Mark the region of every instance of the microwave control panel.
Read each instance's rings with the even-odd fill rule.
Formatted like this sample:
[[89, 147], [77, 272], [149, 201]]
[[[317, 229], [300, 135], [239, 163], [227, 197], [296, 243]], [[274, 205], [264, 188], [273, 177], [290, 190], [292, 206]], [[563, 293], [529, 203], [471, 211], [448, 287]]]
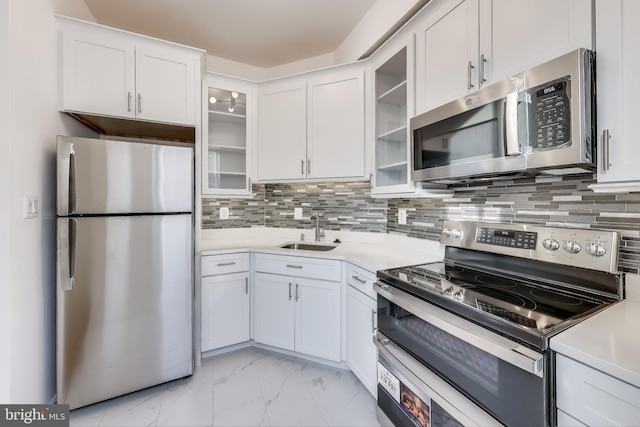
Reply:
[[571, 144], [571, 130], [569, 88], [570, 81], [566, 79], [534, 88], [529, 91], [530, 99], [530, 103], [529, 107], [531, 112], [529, 116], [530, 130], [530, 139], [533, 150], [538, 150], [553, 149]]

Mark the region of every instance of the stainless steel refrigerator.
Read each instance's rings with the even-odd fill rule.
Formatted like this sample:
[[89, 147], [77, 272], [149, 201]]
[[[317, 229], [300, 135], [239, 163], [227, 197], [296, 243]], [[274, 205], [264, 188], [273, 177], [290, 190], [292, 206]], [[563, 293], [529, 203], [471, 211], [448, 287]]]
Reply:
[[193, 370], [192, 343], [193, 224], [192, 213], [194, 196], [193, 147], [58, 136], [57, 144], [57, 399], [72, 409], [189, 375]]

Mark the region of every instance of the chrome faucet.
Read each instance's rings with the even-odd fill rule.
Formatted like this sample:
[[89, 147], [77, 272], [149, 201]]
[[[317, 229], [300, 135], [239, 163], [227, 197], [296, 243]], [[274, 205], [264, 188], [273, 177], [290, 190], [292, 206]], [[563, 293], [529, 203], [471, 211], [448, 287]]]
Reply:
[[324, 237], [325, 236], [324, 227], [320, 226], [319, 221], [319, 219], [322, 214], [316, 214], [315, 217], [316, 221], [315, 232], [315, 241], [319, 241], [320, 237]]

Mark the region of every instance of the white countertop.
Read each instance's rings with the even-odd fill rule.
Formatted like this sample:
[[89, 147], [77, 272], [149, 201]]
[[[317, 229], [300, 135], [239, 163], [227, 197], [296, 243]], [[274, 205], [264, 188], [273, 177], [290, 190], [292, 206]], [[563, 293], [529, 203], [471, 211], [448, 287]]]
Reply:
[[627, 299], [617, 303], [610, 307], [550, 339], [550, 345], [553, 350], [633, 385], [640, 388], [640, 342], [638, 330], [640, 326], [640, 302]]
[[327, 230], [320, 242], [329, 243], [337, 239], [341, 241], [335, 249], [328, 251], [314, 251], [283, 249], [278, 247], [288, 242], [299, 242], [301, 233], [305, 234], [305, 243], [314, 243], [314, 230], [284, 229], [261, 227], [245, 228], [214, 230], [203, 230], [201, 242], [202, 255], [247, 251], [275, 253], [296, 256], [346, 260], [373, 273], [380, 269], [437, 261], [443, 259], [443, 250], [438, 242], [384, 233], [351, 232]]

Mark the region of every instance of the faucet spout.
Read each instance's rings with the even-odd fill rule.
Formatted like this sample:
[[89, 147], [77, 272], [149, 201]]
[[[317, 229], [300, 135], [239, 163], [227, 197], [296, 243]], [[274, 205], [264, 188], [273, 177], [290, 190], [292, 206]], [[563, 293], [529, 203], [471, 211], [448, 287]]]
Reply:
[[316, 221], [315, 232], [315, 241], [319, 241], [320, 237], [324, 237], [325, 236], [324, 227], [320, 226], [319, 221], [321, 214], [316, 214], [315, 217]]

